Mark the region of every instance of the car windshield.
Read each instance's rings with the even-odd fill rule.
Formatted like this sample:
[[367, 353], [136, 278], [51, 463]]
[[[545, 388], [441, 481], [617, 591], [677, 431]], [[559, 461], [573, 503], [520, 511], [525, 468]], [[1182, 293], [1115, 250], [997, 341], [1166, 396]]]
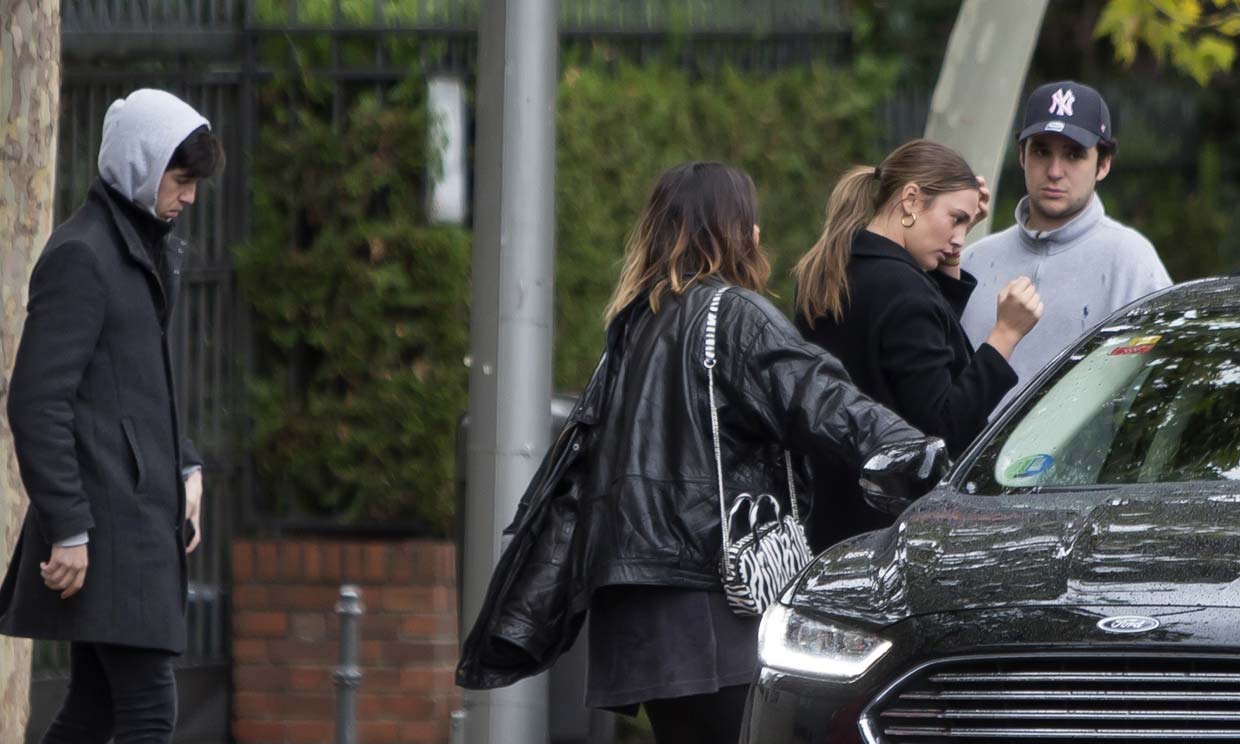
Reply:
[[1131, 323], [1103, 328], [1071, 356], [988, 442], [965, 478], [964, 489], [971, 493], [1004, 493], [1032, 488], [1113, 484], [1240, 480], [1240, 315], [1185, 312], [1159, 314]]

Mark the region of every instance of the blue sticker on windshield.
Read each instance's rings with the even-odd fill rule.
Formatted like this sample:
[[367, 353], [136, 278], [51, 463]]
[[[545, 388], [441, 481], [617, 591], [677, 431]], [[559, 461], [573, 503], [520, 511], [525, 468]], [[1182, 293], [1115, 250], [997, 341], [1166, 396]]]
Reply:
[[1008, 469], [1007, 474], [1008, 478], [1027, 478], [1036, 476], [1046, 472], [1052, 467], [1054, 460], [1052, 456], [1047, 454], [1040, 454], [1022, 458], [1013, 463]]

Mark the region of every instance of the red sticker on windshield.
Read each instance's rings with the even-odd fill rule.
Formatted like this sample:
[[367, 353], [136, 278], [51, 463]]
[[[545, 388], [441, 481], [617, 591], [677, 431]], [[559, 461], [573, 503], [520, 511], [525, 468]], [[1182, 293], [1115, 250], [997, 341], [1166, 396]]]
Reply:
[[1161, 339], [1161, 335], [1153, 335], [1133, 338], [1124, 346], [1117, 347], [1110, 352], [1109, 356], [1119, 356], [1150, 353]]

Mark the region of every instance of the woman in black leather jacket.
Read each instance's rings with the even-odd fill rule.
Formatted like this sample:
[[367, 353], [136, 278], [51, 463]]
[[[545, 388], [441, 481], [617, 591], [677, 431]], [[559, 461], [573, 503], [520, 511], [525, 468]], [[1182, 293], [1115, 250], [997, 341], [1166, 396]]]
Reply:
[[496, 687], [546, 667], [571, 641], [587, 606], [591, 617], [587, 705], [632, 713], [644, 705], [659, 744], [736, 741], [748, 686], [755, 672], [757, 618], [739, 618], [729, 610], [719, 578], [721, 539], [719, 492], [703, 354], [707, 311], [718, 288], [728, 284], [718, 314], [715, 381], [725, 493], [789, 493], [781, 456], [784, 449], [801, 456], [828, 450], [857, 465], [886, 444], [922, 440], [922, 458], [936, 458], [941, 447], [859, 392], [835, 359], [801, 337], [789, 320], [762, 296], [770, 268], [759, 244], [754, 186], [745, 173], [719, 163], [688, 163], [670, 169], [658, 180], [628, 244], [624, 266], [607, 313], [606, 349], [598, 370], [527, 493], [512, 529], [513, 542], [499, 565], [480, 618], [465, 647], [457, 678], [466, 686]]

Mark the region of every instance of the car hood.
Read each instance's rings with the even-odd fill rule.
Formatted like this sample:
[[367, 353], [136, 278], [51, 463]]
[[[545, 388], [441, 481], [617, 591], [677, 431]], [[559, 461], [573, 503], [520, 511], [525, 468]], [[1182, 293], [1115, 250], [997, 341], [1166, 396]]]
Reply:
[[1129, 487], [1119, 490], [1026, 495], [1018, 497], [973, 497], [940, 490], [912, 505], [892, 527], [845, 541], [826, 551], [803, 573], [789, 597], [792, 604], [836, 617], [854, 619], [869, 625], [886, 626], [914, 616], [950, 611], [1029, 606], [1135, 605], [1148, 606], [1240, 607], [1240, 493], [1229, 483], [1230, 491], [1176, 490]]

